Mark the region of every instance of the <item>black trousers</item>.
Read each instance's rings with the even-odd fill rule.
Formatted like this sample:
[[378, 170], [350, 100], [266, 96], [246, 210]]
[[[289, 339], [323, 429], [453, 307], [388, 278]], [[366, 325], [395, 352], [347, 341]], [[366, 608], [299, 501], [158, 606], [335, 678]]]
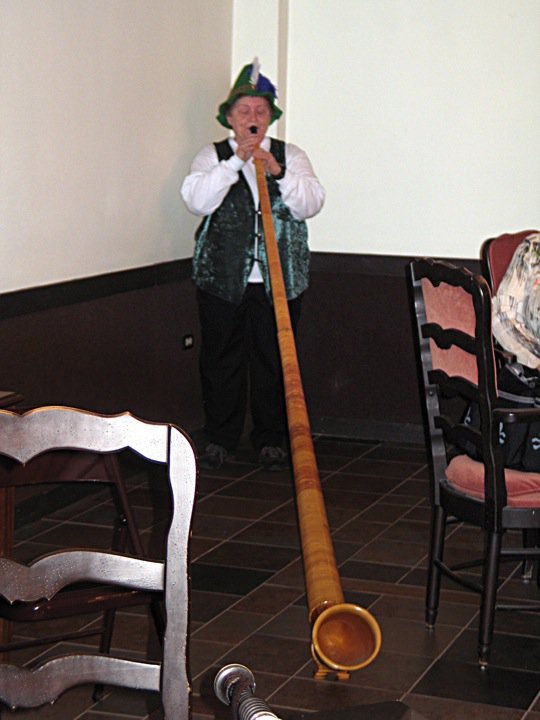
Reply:
[[[246, 417], [248, 394], [253, 427], [250, 436], [253, 446], [258, 450], [266, 446], [280, 446], [288, 435], [282, 373], [273, 307], [262, 284], [248, 284], [240, 305], [235, 305], [203, 291], [197, 290], [202, 337], [200, 360], [200, 369], [205, 416], [205, 429], [208, 441], [232, 450], [237, 446], [243, 431]], [[300, 297], [288, 302], [294, 332], [300, 316], [301, 301]]]

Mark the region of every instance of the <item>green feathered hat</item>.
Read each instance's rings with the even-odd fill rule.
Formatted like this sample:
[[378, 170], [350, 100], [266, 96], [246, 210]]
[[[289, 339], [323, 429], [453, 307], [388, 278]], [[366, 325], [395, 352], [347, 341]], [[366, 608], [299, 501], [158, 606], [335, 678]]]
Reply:
[[267, 99], [270, 105], [271, 111], [271, 116], [270, 125], [282, 115], [282, 111], [275, 103], [277, 96], [276, 88], [269, 79], [259, 73], [260, 67], [257, 57], [252, 64], [246, 65], [242, 69], [229, 93], [228, 99], [219, 106], [219, 111], [217, 117], [218, 122], [226, 128], [231, 128], [226, 116], [230, 108], [237, 99], [241, 96], [250, 96], [263, 97]]

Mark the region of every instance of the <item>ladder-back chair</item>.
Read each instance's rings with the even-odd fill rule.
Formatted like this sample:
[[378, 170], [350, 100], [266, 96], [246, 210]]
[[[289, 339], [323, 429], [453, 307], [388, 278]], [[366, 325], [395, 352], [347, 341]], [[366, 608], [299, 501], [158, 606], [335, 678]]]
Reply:
[[0, 558], [0, 594], [9, 604], [30, 603], [44, 599], [48, 602], [80, 583], [98, 584], [124, 592], [151, 594], [155, 598], [164, 598], [166, 621], [161, 662], [140, 662], [103, 653], [67, 655], [50, 659], [38, 667], [23, 668], [7, 663], [0, 664], [0, 701], [14, 708], [36, 707], [53, 701], [68, 688], [81, 684], [112, 685], [160, 692], [166, 720], [184, 720], [188, 718], [190, 692], [187, 669], [188, 575], [188, 545], [195, 490], [196, 472], [195, 454], [189, 439], [174, 425], [144, 422], [127, 413], [113, 416], [100, 415], [71, 408], [44, 407], [22, 414], [0, 411], [0, 454], [23, 466], [44, 453], [68, 451], [72, 453], [97, 453], [107, 456], [129, 449], [152, 464], [158, 463], [167, 467], [172, 509], [172, 518], [166, 540], [166, 555], [163, 561], [146, 560], [136, 553], [91, 550], [84, 547], [51, 553], [33, 561], [27, 566], [6, 558]]
[[[426, 619], [429, 626], [434, 626], [438, 610], [442, 574], [480, 594], [478, 657], [481, 666], [487, 666], [492, 641], [495, 611], [506, 606], [497, 601], [500, 561], [540, 557], [540, 548], [506, 547], [502, 539], [509, 529], [538, 531], [540, 527], [540, 474], [505, 469], [499, 442], [500, 423], [527, 422], [540, 416], [540, 408], [532, 409], [502, 407], [498, 397], [495, 360], [491, 328], [491, 293], [487, 282], [483, 277], [443, 262], [425, 259], [411, 263], [411, 277], [417, 326], [417, 335], [424, 390], [423, 397], [432, 470], [431, 487], [432, 524], [426, 598]], [[445, 540], [448, 524], [457, 520], [475, 526], [484, 534], [485, 551], [482, 557], [451, 566], [444, 558]], [[447, 412], [448, 402], [461, 399], [464, 407], [471, 403], [477, 403], [480, 419], [480, 430], [463, 422], [463, 414]], [[540, 605], [516, 603], [506, 607], [510, 609], [539, 610]], [[483, 574], [477, 583], [467, 571], [479, 566]], [[473, 447], [480, 460], [474, 459], [461, 449]]]
[[[100, 489], [108, 489], [110, 494], [105, 497], [112, 499], [115, 513], [110, 533], [104, 528], [103, 532], [105, 547], [118, 550], [129, 547], [134, 554], [144, 558], [145, 554], [118, 460], [117, 455], [67, 449], [51, 449], [22, 464], [9, 459], [5, 456], [0, 457], [0, 513], [2, 520], [0, 556], [12, 557], [15, 534], [16, 493], [22, 488], [31, 493], [27, 499], [39, 507], [38, 493], [50, 488], [64, 497], [77, 497], [85, 489], [98, 498]], [[150, 607], [158, 639], [161, 642], [164, 622], [161, 599], [152, 593], [112, 586], [106, 587], [88, 584], [83, 587], [69, 588], [50, 599], [41, 598], [29, 603], [10, 603], [0, 596], [0, 659], [6, 660], [15, 651], [96, 636], [100, 638], [100, 652], [108, 652], [112, 638], [116, 609], [146, 605]], [[32, 637], [16, 637], [16, 623], [29, 623], [46, 622], [71, 617], [70, 622], [64, 623], [62, 631], [32, 633]], [[101, 612], [101, 623], [88, 623], [87, 615]], [[103, 688], [95, 686], [94, 698], [99, 699]]]
[[[502, 280], [518, 246], [530, 235], [539, 232], [531, 229], [510, 233], [505, 233], [493, 238], [489, 238], [482, 243], [480, 251], [480, 257], [482, 273], [488, 282], [493, 296], [497, 293]], [[537, 563], [529, 560], [524, 560], [522, 574], [523, 579], [530, 579], [534, 573]], [[538, 532], [524, 531], [524, 542], [529, 545], [538, 543]], [[501, 351], [499, 362], [501, 366], [512, 357], [509, 353]]]

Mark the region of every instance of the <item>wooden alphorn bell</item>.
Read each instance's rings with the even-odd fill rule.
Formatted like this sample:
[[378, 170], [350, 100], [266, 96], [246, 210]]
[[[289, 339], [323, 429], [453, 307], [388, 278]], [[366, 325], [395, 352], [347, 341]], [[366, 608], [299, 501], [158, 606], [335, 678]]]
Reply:
[[351, 603], [345, 603], [337, 568], [317, 465], [297, 355], [272, 217], [271, 205], [262, 161], [254, 159], [263, 228], [284, 384], [288, 426], [297, 502], [297, 508], [308, 604], [308, 617], [312, 632], [311, 652], [316, 665], [315, 678], [322, 679], [330, 672], [335, 672], [339, 680], [348, 680], [351, 672], [370, 664], [378, 654], [381, 646], [381, 631], [376, 619], [368, 610]]

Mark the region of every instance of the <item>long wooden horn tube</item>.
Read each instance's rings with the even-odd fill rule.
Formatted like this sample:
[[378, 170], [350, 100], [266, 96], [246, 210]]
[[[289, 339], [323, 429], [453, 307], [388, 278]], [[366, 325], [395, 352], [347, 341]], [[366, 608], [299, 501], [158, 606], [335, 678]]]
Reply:
[[369, 611], [352, 603], [345, 603], [337, 568], [320, 481], [302, 383], [271, 211], [271, 205], [262, 161], [255, 160], [257, 182], [277, 330], [277, 336], [282, 366], [300, 534], [303, 558], [309, 617], [312, 631], [312, 654], [317, 666], [315, 677], [321, 679], [331, 672], [336, 672], [339, 679], [348, 679], [351, 671], [357, 670], [371, 663], [378, 654], [381, 646], [381, 632], [377, 621]]

